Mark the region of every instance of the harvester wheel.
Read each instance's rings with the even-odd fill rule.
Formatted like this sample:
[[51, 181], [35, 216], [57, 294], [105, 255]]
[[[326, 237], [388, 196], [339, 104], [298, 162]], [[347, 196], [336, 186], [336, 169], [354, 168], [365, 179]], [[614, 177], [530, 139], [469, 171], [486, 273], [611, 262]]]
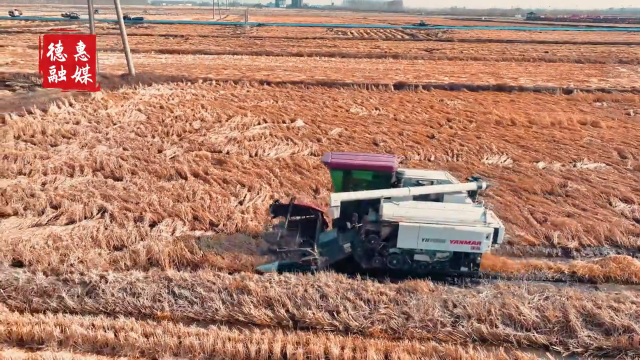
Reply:
[[399, 254], [390, 254], [387, 258], [386, 262], [388, 267], [395, 270], [403, 269], [405, 265], [405, 260], [403, 255]]
[[375, 268], [383, 268], [385, 264], [385, 262], [383, 258], [377, 256], [372, 259], [372, 266]]
[[414, 263], [414, 267], [417, 272], [421, 274], [429, 272], [430, 266], [428, 263], [420, 261]]
[[372, 246], [375, 246], [379, 244], [380, 242], [380, 238], [376, 235], [369, 235], [367, 238], [367, 243]]

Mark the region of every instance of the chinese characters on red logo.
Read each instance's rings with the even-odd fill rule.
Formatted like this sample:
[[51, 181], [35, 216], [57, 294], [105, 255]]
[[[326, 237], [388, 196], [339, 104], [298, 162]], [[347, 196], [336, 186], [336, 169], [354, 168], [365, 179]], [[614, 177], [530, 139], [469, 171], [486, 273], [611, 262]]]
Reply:
[[46, 34], [40, 38], [39, 49], [39, 71], [42, 76], [43, 88], [55, 88], [64, 90], [99, 91], [101, 86], [97, 83], [96, 58], [96, 35], [74, 34]]

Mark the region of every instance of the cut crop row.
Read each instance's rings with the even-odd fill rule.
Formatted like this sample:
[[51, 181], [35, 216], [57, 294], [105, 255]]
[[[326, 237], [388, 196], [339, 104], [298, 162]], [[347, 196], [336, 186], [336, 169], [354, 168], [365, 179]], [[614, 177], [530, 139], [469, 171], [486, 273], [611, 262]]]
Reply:
[[[486, 348], [475, 346], [440, 344], [433, 342], [393, 341], [352, 336], [273, 329], [232, 328], [223, 326], [210, 326], [205, 328], [175, 324], [170, 322], [138, 321], [131, 319], [117, 319], [101, 316], [35, 315], [5, 311], [0, 311], [3, 324], [0, 328], [0, 342], [10, 346], [30, 346], [48, 350], [35, 353], [26, 353], [17, 348], [1, 351], [0, 355], [7, 355], [14, 359], [81, 359], [91, 358], [99, 360], [104, 356], [156, 358], [221, 359], [254, 359], [258, 360], [277, 359], [356, 360], [362, 359], [377, 360], [388, 359], [392, 360], [429, 359], [441, 357], [458, 360], [534, 360], [535, 356], [506, 348]], [[90, 353], [104, 355], [97, 357], [87, 357]], [[68, 351], [83, 352], [82, 356]]]
[[336, 274], [304, 275], [272, 275], [228, 274], [209, 272], [185, 273], [90, 273], [83, 275], [48, 277], [4, 268], [0, 274], [1, 301], [11, 310], [23, 312], [44, 312], [135, 317], [139, 319], [167, 319], [179, 322], [216, 323], [314, 330], [376, 338], [439, 342], [462, 344], [475, 340], [483, 343], [548, 348], [580, 354], [619, 355], [640, 354], [640, 348], [636, 340], [640, 334], [637, 326], [640, 304], [635, 292], [604, 292], [526, 284], [496, 284], [467, 289], [434, 285], [430, 282], [412, 281], [396, 285], [349, 279]]
[[[552, 65], [541, 63], [506, 62], [497, 67], [493, 62], [475, 61], [400, 60], [279, 57], [256, 56], [153, 54], [136, 54], [136, 73], [175, 75], [174, 69], [180, 69], [179, 75], [184, 78], [207, 77], [218, 80], [274, 81], [298, 81], [336, 83], [350, 82], [372, 84], [388, 84], [401, 82], [424, 84], [480, 85], [500, 85], [549, 88], [610, 89], [637, 91], [640, 78], [633, 65], [603, 64], [574, 64], [560, 63]], [[15, 71], [32, 72], [37, 66], [37, 49], [2, 47], [0, 53], [12, 65], [0, 67], [0, 71]], [[126, 72], [126, 63], [121, 53], [100, 53], [100, 70], [102, 74], [120, 75]]]
[[[1, 244], [5, 250], [0, 254], [0, 264], [57, 275], [90, 271], [123, 271], [136, 270], [147, 271], [152, 269], [171, 270], [192, 270], [207, 269], [228, 272], [253, 272], [256, 266], [270, 260], [260, 255], [260, 250], [264, 245], [258, 235], [254, 238], [244, 235], [195, 235], [178, 222], [164, 221], [151, 230], [146, 223], [121, 225], [102, 220], [93, 220], [63, 227], [56, 226], [34, 227], [26, 220], [13, 222], [12, 229], [6, 223]], [[640, 262], [628, 256], [611, 256], [589, 261], [578, 261], [556, 262], [539, 259], [510, 259], [484, 254], [481, 266], [483, 271], [502, 274], [511, 278], [527, 277], [536, 279], [563, 280], [598, 283], [607, 282], [630, 284], [640, 284]]]

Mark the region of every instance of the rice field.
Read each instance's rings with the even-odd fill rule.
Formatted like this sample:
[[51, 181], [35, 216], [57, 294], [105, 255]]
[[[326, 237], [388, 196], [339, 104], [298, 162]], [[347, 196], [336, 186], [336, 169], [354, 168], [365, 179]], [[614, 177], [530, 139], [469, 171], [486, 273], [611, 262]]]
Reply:
[[[611, 89], [640, 92], [640, 73], [637, 65], [599, 64], [574, 64], [560, 63], [551, 65], [544, 62], [506, 62], [497, 67], [495, 62], [477, 61], [401, 60], [390, 62], [386, 59], [351, 59], [328, 57], [285, 57], [230, 55], [187, 55], [140, 53], [135, 57], [140, 60], [136, 70], [141, 74], [161, 74], [173, 76], [177, 73], [171, 69], [180, 69], [184, 77], [193, 80], [201, 79], [235, 81], [261, 81], [291, 83], [332, 83], [379, 84], [406, 84], [459, 87], [472, 89], [483, 86], [495, 87], [540, 88], [551, 90], [576, 89], [588, 91]], [[0, 49], [0, 54], [6, 55], [4, 64], [0, 65], [0, 72], [18, 71], [25, 72], [37, 66], [37, 49], [7, 47]], [[100, 56], [101, 70], [106, 74], [121, 74], [127, 69], [120, 53], [110, 52]], [[473, 72], [465, 72], [469, 68], [473, 68]], [[211, 65], [216, 64], [215, 71]]]
[[[454, 42], [431, 42], [426, 45], [420, 41], [390, 41], [374, 43], [335, 38], [329, 46], [326, 39], [305, 39], [248, 37], [243, 39], [242, 47], [238, 47], [238, 38], [220, 36], [214, 40], [208, 37], [188, 36], [175, 37], [169, 36], [147, 36], [147, 34], [129, 34], [129, 43], [136, 53], [191, 55], [242, 55], [292, 57], [322, 57], [376, 59], [466, 61], [548, 63], [605, 64], [636, 65], [640, 64], [640, 47], [631, 47], [623, 45], [585, 45], [578, 47], [571, 45], [534, 43], [518, 46], [505, 43], [469, 43], [462, 47]], [[37, 44], [33, 44], [33, 33], [17, 33], [10, 36], [0, 37], [0, 47], [13, 47], [17, 43], [31, 49], [37, 49]], [[120, 35], [102, 35], [98, 40], [99, 50], [120, 53], [122, 48]]]
[[[638, 35], [619, 33], [457, 31], [421, 33], [362, 30], [205, 27], [154, 25], [127, 29], [138, 76], [128, 79], [119, 39], [111, 26], [98, 27], [102, 92], [82, 95], [40, 89], [37, 73], [37, 37], [55, 24], [3, 21], [0, 25], [0, 310], [0, 357], [15, 359], [208, 358], [225, 359], [536, 359], [566, 356], [631, 359], [640, 357], [640, 255], [640, 83]], [[388, 283], [331, 273], [316, 275], [257, 275], [253, 268], [268, 259], [260, 255], [261, 235], [270, 202], [291, 197], [321, 205], [328, 204], [332, 183], [319, 157], [330, 151], [393, 153], [401, 157], [401, 166], [447, 170], [460, 179], [479, 174], [495, 186], [481, 197], [507, 226], [504, 245], [483, 256], [481, 268], [511, 280], [483, 280], [464, 287], [422, 280]], [[334, 21], [405, 23], [419, 18], [361, 14], [363, 20], [341, 14]], [[281, 15], [266, 10], [255, 17], [315, 22], [320, 17], [309, 10]], [[198, 12], [179, 8], [153, 15], [159, 18], [197, 18]]]

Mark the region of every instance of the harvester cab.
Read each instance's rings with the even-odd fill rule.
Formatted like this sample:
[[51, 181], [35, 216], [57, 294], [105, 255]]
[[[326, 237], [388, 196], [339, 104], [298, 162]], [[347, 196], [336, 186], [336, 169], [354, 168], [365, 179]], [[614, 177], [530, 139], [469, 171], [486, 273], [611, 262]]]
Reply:
[[505, 228], [493, 212], [477, 201], [478, 193], [489, 185], [478, 177], [469, 178], [467, 183], [461, 183], [446, 171], [415, 169], [398, 169], [396, 156], [383, 154], [343, 153], [326, 153], [321, 160], [329, 170], [333, 187], [328, 214], [331, 224], [331, 230], [321, 208], [291, 200], [287, 205], [276, 201], [270, 207], [272, 219], [280, 219], [265, 235], [265, 241], [270, 245], [268, 253], [277, 256], [277, 261], [259, 266], [257, 271], [310, 271], [343, 268], [364, 272], [397, 272], [418, 276], [436, 273], [451, 274], [478, 273], [481, 255], [502, 242]]

